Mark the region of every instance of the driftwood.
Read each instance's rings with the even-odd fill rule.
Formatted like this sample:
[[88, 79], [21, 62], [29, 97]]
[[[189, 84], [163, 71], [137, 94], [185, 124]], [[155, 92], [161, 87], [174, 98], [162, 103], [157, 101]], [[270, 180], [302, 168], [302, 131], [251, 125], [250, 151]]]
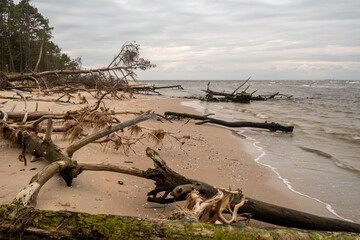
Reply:
[[170, 116], [174, 116], [180, 118], [188, 118], [197, 120], [201, 120], [203, 121], [197, 124], [212, 123], [228, 127], [238, 128], [239, 127], [246, 127], [257, 128], [268, 129], [271, 131], [275, 131], [292, 132], [294, 127], [292, 126], [284, 126], [274, 122], [270, 123], [265, 122], [265, 123], [246, 122], [244, 121], [233, 122], [229, 122], [217, 119], [211, 118], [207, 116], [203, 116], [191, 114], [184, 113], [170, 112], [169, 111], [164, 113], [166, 117]]
[[[152, 115], [147, 112], [131, 120], [103, 129], [76, 142], [64, 149], [57, 147], [48, 137], [44, 140], [35, 134], [27, 131], [18, 131], [8, 126], [5, 122], [1, 122], [1, 127], [5, 137], [10, 138], [22, 145], [24, 145], [27, 151], [36, 156], [41, 156], [48, 160], [51, 164], [44, 168], [33, 177], [30, 182], [15, 198], [14, 203], [18, 205], [23, 205], [27, 206], [36, 204], [36, 198], [41, 188], [55, 173], [59, 173], [70, 187], [73, 179], [83, 171], [87, 170], [96, 171], [111, 171], [154, 180], [156, 188], [148, 193], [148, 201], [160, 203], [168, 203], [186, 199], [187, 194], [196, 189], [204, 198], [212, 198], [218, 191], [218, 189], [206, 183], [184, 177], [171, 169], [155, 150], [148, 148], [145, 153], [154, 161], [154, 167], [145, 171], [140, 169], [117, 166], [107, 164], [79, 163], [71, 159], [74, 152], [87, 144], [112, 132], [150, 118]], [[360, 232], [360, 225], [344, 221], [334, 219], [324, 218], [288, 209], [248, 198], [247, 201], [238, 211], [251, 213], [255, 219], [280, 225], [311, 229], [334, 231], [341, 231]], [[232, 200], [231, 205], [235, 206], [238, 202]], [[51, 131], [51, 124], [48, 124], [48, 131]]]
[[46, 71], [42, 72], [35, 72], [7, 75], [0, 71], [0, 89], [20, 89], [29, 91], [33, 91], [33, 86], [19, 86], [13, 82], [24, 82], [24, 80], [35, 82], [39, 92], [41, 91], [40, 82], [47, 90], [49, 81], [51, 81], [52, 85], [63, 85], [69, 83], [72, 85], [86, 85], [94, 87], [97, 89], [107, 89], [115, 83], [126, 87], [128, 79], [136, 80], [136, 75], [134, 71], [137, 69], [145, 70], [156, 66], [150, 63], [150, 61], [140, 57], [140, 46], [134, 42], [126, 42], [122, 47], [120, 51], [107, 67], [92, 69], [57, 70]]
[[[18, 128], [14, 128], [5, 121], [0, 121], [0, 126], [4, 136], [21, 145], [27, 151], [36, 157], [43, 157], [51, 163], [35, 175], [27, 186], [20, 192], [16, 196], [13, 203], [17, 205], [31, 206], [36, 204], [37, 197], [42, 186], [58, 172], [65, 181], [68, 186], [71, 186], [72, 180], [84, 171], [111, 171], [154, 180], [156, 188], [148, 193], [148, 201], [160, 203], [167, 203], [184, 200], [189, 193], [195, 189], [203, 197], [207, 199], [214, 197], [218, 193], [218, 189], [206, 183], [184, 177], [171, 169], [155, 150], [147, 148], [146, 153], [154, 162], [154, 167], [145, 171], [137, 168], [132, 168], [100, 163], [96, 164], [92, 163], [80, 163], [72, 159], [73, 153], [88, 144], [126, 127], [132, 126], [153, 116], [149, 111], [131, 120], [106, 127], [80, 140], [75, 142], [64, 149], [61, 149], [51, 141], [52, 123], [52, 119], [58, 117], [55, 115], [43, 115], [32, 124], [38, 124], [45, 119], [48, 119], [48, 123], [45, 133], [45, 139], [41, 138], [33, 132], [22, 130], [21, 125], [17, 125]], [[245, 204], [238, 210], [242, 213], [244, 212], [252, 214], [254, 219], [280, 225], [310, 229], [359, 232], [359, 225], [339, 220], [324, 218], [284, 208], [248, 198], [246, 203], [243, 199], [236, 198], [231, 202], [226, 198], [225, 205], [230, 204], [235, 211], [240, 205]], [[218, 216], [212, 220], [216, 222], [217, 218], [226, 223], [220, 216], [225, 207], [221, 205], [221, 207], [214, 213]], [[25, 113], [16, 116], [20, 122]], [[100, 98], [97, 104], [91, 111], [96, 110], [99, 106]], [[231, 219], [236, 218], [236, 214]]]
[[277, 239], [282, 240], [295, 239], [304, 240], [317, 238], [320, 239], [358, 239], [360, 235], [353, 233], [313, 231], [283, 228], [269, 228], [239, 227], [226, 225], [200, 224], [182, 221], [159, 220], [153, 219], [141, 219], [137, 217], [130, 217], [98, 214], [94, 215], [84, 213], [65, 211], [56, 211], [41, 210], [25, 207], [17, 207], [9, 205], [2, 205], [0, 208], [0, 238], [3, 239]]
[[277, 96], [280, 98], [284, 99], [288, 99], [292, 98], [292, 95], [289, 95], [281, 94], [278, 92], [273, 94], [267, 95], [263, 95], [253, 96], [253, 94], [250, 95], [252, 95], [251, 100], [254, 101], [264, 101], [268, 100], [273, 99]]
[[[246, 197], [247, 200], [243, 206], [239, 209], [238, 213], [250, 213], [253, 219], [282, 226], [316, 230], [333, 231], [344, 231], [360, 233], [360, 224], [358, 224], [341, 220], [323, 217], [286, 208], [267, 203]], [[167, 203], [176, 201], [185, 200], [187, 195], [194, 189], [198, 191], [200, 195], [206, 198], [213, 197], [218, 191], [218, 189], [208, 184], [202, 182], [187, 178], [175, 172], [166, 165], [164, 160], [153, 150], [147, 150], [148, 156], [152, 158], [156, 167], [155, 169], [157, 173], [152, 176], [157, 176], [156, 178], [152, 177], [150, 179], [156, 180], [156, 191], [151, 191], [149, 195], [157, 194], [161, 190], [166, 192], [162, 197], [153, 197], [147, 200], [162, 203]], [[242, 200], [236, 197], [236, 200], [231, 202], [232, 207], [234, 207]], [[171, 198], [166, 198], [171, 191]]]
[[[194, 217], [198, 222], [205, 223], [227, 224], [231, 224], [238, 221], [237, 219], [238, 215], [238, 209], [243, 206], [246, 200], [241, 190], [231, 191], [223, 189], [218, 189], [218, 193], [211, 198], [206, 199], [201, 196], [197, 190], [192, 190], [188, 195], [186, 199], [184, 208], [173, 212], [168, 219], [181, 219], [187, 217]], [[233, 210], [231, 207], [230, 202], [234, 201], [233, 198], [238, 198], [241, 200], [234, 206]], [[250, 220], [251, 214], [245, 213], [241, 215], [246, 217], [245, 222], [248, 224]], [[231, 219], [226, 219], [223, 215], [224, 210], [231, 214]]]
[[208, 83], [207, 88], [206, 90], [201, 90], [206, 93], [205, 99], [206, 101], [227, 102], [249, 103], [251, 102], [249, 101], [264, 101], [268, 100], [273, 99], [277, 96], [288, 99], [292, 97], [291, 95], [280, 94], [279, 92], [273, 94], [267, 95], [262, 95], [254, 96], [254, 93], [258, 91], [256, 90], [251, 93], [246, 92], [250, 86], [250, 85], [245, 89], [240, 92], [237, 91], [246, 84], [250, 79], [250, 77], [245, 81], [238, 87], [232, 92], [230, 93], [221, 92], [210, 90], [210, 82]]
[[249, 103], [251, 99], [251, 94], [249, 94], [244, 91], [243, 91], [240, 93], [236, 93], [236, 92], [239, 88], [237, 88], [234, 92], [230, 93], [220, 92], [214, 91], [209, 88], [210, 83], [209, 81], [207, 88], [207, 90], [202, 90], [207, 93], [205, 97], [206, 101], [213, 101], [228, 102]]
[[128, 86], [128, 87], [130, 90], [138, 93], [143, 92], [147, 93], [149, 92], [153, 92], [159, 94], [161, 94], [155, 90], [162, 89], [182, 89], [184, 88], [180, 85], [161, 86], [157, 86], [153, 85], [151, 86]]
[[[29, 112], [27, 118], [27, 120], [35, 120], [40, 118], [45, 115], [49, 115], [53, 113], [49, 111], [36, 111], [34, 112]], [[20, 121], [24, 118], [25, 114], [25, 112], [7, 112], [8, 118], [9, 119], [15, 121]], [[3, 118], [4, 116], [4, 114], [2, 113], [0, 113], [0, 118]]]
[[24, 205], [31, 205], [36, 204], [37, 195], [43, 185], [52, 177], [57, 173], [60, 173], [68, 186], [71, 186], [73, 178], [74, 178], [84, 170], [96, 170], [97, 168], [102, 168], [117, 172], [128, 171], [135, 175], [137, 171], [130, 168], [124, 168], [114, 167], [107, 165], [89, 164], [85, 163], [79, 164], [71, 158], [74, 152], [86, 145], [96, 140], [106, 136], [113, 132], [120, 130], [146, 120], [147, 120], [154, 116], [149, 111], [133, 119], [107, 127], [88, 136], [70, 145], [66, 149], [61, 149], [50, 140], [50, 133], [52, 130], [52, 125], [48, 123], [45, 140], [41, 138], [33, 132], [25, 131], [20, 131], [8, 125], [6, 122], [2, 121], [0, 124], [1, 129], [5, 137], [20, 144], [27, 151], [36, 157], [43, 157], [51, 163], [35, 175], [30, 182], [16, 197], [14, 201]]

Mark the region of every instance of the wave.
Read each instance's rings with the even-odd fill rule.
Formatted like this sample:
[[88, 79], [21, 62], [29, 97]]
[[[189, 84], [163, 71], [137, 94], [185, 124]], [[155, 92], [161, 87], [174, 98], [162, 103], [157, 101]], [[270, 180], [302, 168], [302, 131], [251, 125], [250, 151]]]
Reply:
[[260, 152], [260, 156], [259, 154], [254, 160], [255, 162], [271, 169], [277, 176], [287, 187], [289, 190], [297, 194], [307, 198], [311, 199], [324, 205], [325, 205], [326, 209], [334, 215], [343, 220], [351, 222], [355, 222], [351, 220], [343, 217], [338, 214], [337, 213], [330, 204], [323, 201], [314, 197], [312, 197], [296, 190], [293, 187], [288, 179], [281, 176], [277, 169], [271, 165], [260, 162], [260, 159], [266, 156], [266, 152], [264, 150], [261, 146], [259, 146], [260, 142], [253, 138], [245, 135], [241, 130], [240, 132], [236, 132], [237, 135], [244, 137], [252, 142], [254, 147]]
[[333, 161], [334, 164], [340, 168], [353, 172], [360, 174], [360, 169], [357, 168], [343, 162], [330, 154], [327, 153], [317, 149], [314, 149], [302, 146], [297, 146], [301, 149], [307, 152], [316, 154], [316, 155], [324, 157]]
[[340, 140], [345, 141], [348, 143], [353, 144], [358, 144], [360, 139], [360, 136], [354, 135], [352, 135], [348, 133], [341, 132], [337, 132], [329, 130], [324, 130], [325, 133]]

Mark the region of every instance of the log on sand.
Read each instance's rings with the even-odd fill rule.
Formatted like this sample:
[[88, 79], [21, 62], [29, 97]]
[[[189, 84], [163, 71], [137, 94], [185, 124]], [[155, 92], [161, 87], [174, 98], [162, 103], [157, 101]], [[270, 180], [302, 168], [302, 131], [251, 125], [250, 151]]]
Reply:
[[130, 217], [98, 214], [94, 216], [90, 214], [66, 211], [51, 211], [11, 205], [2, 205], [0, 208], [0, 238], [3, 239], [311, 239], [315, 238], [322, 239], [358, 239], [360, 235], [354, 233], [332, 232], [310, 231], [294, 229], [276, 228], [269, 228], [269, 229], [249, 227], [236, 227], [228, 225], [201, 224], [182, 221], [177, 221], [153, 219], [142, 219], [134, 217]]
[[207, 116], [203, 116], [191, 114], [174, 112], [167, 111], [166, 113], [165, 111], [165, 116], [174, 116], [180, 118], [188, 118], [197, 120], [201, 120], [203, 121], [197, 124], [212, 123], [228, 127], [238, 128], [239, 127], [246, 127], [257, 128], [268, 129], [271, 131], [293, 132], [293, 126], [284, 126], [274, 122], [270, 123], [264, 122], [266, 123], [249, 122], [241, 121], [233, 122], [229, 122], [217, 119], [211, 118]]

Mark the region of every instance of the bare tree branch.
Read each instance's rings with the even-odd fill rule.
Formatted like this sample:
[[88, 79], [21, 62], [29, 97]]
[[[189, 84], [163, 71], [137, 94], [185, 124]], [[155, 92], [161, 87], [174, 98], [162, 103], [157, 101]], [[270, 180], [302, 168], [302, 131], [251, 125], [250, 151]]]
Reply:
[[94, 141], [106, 136], [111, 133], [125, 128], [138, 123], [149, 119], [153, 117], [154, 115], [149, 112], [151, 112], [150, 110], [135, 118], [125, 122], [116, 124], [103, 129], [96, 132], [74, 143], [67, 147], [65, 151], [69, 157], [71, 157], [75, 151], [79, 150], [79, 149], [88, 144]]

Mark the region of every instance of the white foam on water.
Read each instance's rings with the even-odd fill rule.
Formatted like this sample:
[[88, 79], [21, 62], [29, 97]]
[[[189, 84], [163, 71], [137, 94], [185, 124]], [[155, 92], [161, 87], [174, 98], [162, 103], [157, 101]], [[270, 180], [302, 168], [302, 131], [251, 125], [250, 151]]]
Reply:
[[275, 167], [271, 166], [271, 165], [260, 162], [260, 159], [264, 157], [266, 153], [262, 147], [257, 144], [261, 143], [255, 139], [244, 134], [243, 131], [240, 131], [241, 135], [246, 137], [246, 139], [251, 141], [253, 145], [260, 153], [254, 160], [255, 162], [271, 169], [284, 184], [286, 185], [289, 190], [297, 194], [313, 200], [322, 204], [325, 205], [326, 209], [334, 215], [339, 218], [346, 221], [353, 222], [355, 222], [351, 220], [343, 217], [336, 213], [336, 212], [331, 205], [319, 199], [310, 196], [300, 192], [294, 189], [289, 180], [280, 175], [280, 174]]

